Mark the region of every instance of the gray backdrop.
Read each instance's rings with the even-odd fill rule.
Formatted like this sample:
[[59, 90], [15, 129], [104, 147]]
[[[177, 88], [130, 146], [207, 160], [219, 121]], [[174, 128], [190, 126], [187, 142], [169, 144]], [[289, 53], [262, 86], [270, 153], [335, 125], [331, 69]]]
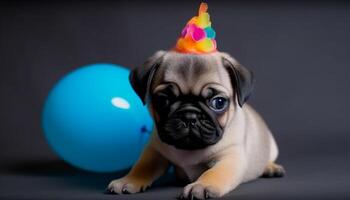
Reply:
[[[156, 199], [174, 199], [182, 188], [166, 181], [148, 192], [132, 196], [112, 196], [103, 194], [103, 190], [109, 180], [120, 174], [94, 174], [74, 169], [59, 159], [51, 150], [45, 141], [40, 125], [40, 117], [44, 101], [49, 91], [56, 82], [67, 73], [83, 65], [100, 62], [114, 63], [133, 68], [138, 66], [156, 50], [172, 48], [186, 21], [197, 12], [200, 1], [131, 1], [10, 1], [0, 3], [0, 199]], [[314, 1], [308, 2], [296, 1], [263, 1], [209, 1], [209, 10], [217, 36], [219, 50], [228, 52], [246, 66], [254, 71], [256, 76], [256, 88], [250, 102], [264, 117], [274, 133], [281, 150], [279, 161], [287, 170], [287, 177], [280, 179], [263, 179], [240, 186], [237, 190], [229, 194], [225, 199], [303, 199], [308, 198], [323, 199], [350, 198], [349, 148], [350, 134], [350, 88], [350, 4], [340, 1]]]

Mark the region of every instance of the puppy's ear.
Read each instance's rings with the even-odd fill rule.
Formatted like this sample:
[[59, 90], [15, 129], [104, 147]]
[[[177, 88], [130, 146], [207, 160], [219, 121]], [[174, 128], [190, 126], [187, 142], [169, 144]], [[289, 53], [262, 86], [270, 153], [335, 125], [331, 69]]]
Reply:
[[230, 56], [227, 54], [223, 53], [222, 56], [222, 62], [224, 66], [227, 70], [230, 76], [231, 82], [234, 89], [236, 93], [239, 105], [242, 107], [243, 105], [248, 99], [252, 92], [254, 85], [254, 76], [252, 72], [253, 71], [251, 71], [240, 64]]
[[154, 54], [154, 55], [147, 59], [145, 63], [141, 66], [132, 70], [129, 76], [129, 80], [133, 89], [134, 89], [136, 93], [140, 98], [142, 100], [143, 104], [146, 104], [147, 99], [153, 78], [158, 68], [161, 64], [164, 55], [165, 55], [166, 51], [159, 51]]

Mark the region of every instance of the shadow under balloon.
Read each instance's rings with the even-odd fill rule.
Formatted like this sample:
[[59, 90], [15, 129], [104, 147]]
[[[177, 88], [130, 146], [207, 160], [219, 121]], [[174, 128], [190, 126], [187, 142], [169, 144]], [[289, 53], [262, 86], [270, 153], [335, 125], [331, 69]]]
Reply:
[[[116, 179], [122, 177], [127, 174], [130, 169], [122, 170], [110, 173], [96, 173], [83, 170], [74, 167], [61, 160], [34, 160], [30, 161], [23, 161], [14, 163], [5, 167], [5, 173], [16, 176], [26, 176], [42, 178], [47, 179], [47, 181], [57, 184], [61, 183], [62, 184], [71, 186], [76, 188], [99, 191], [100, 193], [104, 193], [107, 185], [111, 180]], [[157, 181], [152, 185], [159, 187], [177, 186], [178, 185], [173, 174], [169, 172], [164, 175]]]

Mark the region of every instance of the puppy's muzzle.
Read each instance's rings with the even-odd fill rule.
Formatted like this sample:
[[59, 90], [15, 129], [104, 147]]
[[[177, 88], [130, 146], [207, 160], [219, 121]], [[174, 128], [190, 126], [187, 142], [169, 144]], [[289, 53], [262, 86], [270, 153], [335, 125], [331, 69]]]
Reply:
[[215, 119], [207, 114], [201, 109], [192, 105], [185, 104], [178, 109], [172, 114], [170, 115], [168, 119], [159, 133], [160, 138], [166, 143], [173, 145], [177, 148], [182, 149], [200, 149], [216, 143], [221, 137], [221, 129], [218, 129]]

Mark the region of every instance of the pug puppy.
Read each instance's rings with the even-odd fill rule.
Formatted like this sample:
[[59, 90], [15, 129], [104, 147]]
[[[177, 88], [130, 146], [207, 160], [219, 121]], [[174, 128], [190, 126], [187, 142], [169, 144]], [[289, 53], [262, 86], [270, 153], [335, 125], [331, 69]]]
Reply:
[[278, 149], [275, 141], [268, 127], [258, 113], [250, 106], [245, 103], [252, 91], [254, 80], [251, 72], [226, 53], [218, 52], [203, 54], [185, 54], [174, 51], [158, 51], [139, 68], [133, 70], [130, 76], [131, 85], [137, 94], [148, 107], [154, 119], [155, 127], [149, 143], [145, 148], [140, 158], [130, 171], [125, 177], [111, 181], [107, 188], [110, 193], [125, 194], [143, 192], [172, 165], [175, 166], [175, 171], [178, 178], [189, 183], [183, 189], [179, 199], [203, 199], [221, 197], [234, 189], [240, 184], [257, 178], [262, 175], [268, 177], [280, 177], [284, 175], [284, 169], [274, 162], [278, 155]]

